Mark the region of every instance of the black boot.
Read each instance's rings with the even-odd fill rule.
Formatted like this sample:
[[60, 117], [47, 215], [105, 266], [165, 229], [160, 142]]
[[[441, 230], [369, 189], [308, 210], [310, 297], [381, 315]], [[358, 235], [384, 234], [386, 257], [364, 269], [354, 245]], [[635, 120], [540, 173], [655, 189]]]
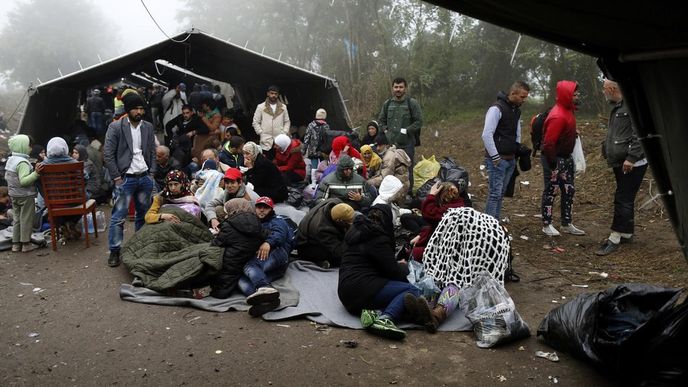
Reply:
[[111, 251], [108, 260], [108, 266], [112, 267], [116, 267], [120, 265], [121, 262], [120, 253], [119, 251]]

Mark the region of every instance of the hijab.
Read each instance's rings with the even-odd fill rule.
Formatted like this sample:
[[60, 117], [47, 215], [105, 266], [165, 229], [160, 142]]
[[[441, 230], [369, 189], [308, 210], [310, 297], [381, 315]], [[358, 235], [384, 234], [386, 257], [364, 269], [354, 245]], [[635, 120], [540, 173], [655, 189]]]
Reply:
[[226, 202], [224, 206], [228, 219], [234, 215], [242, 213], [256, 213], [253, 204], [249, 201], [242, 198], [234, 198]]
[[243, 147], [244, 152], [249, 154], [251, 158], [252, 161], [255, 161], [258, 155], [262, 153], [262, 148], [258, 145], [252, 141], [248, 141], [250, 142], [245, 143]]
[[[166, 199], [175, 199], [186, 196], [193, 196], [190, 190], [190, 183], [185, 173], [179, 170], [171, 170], [166, 176], [164, 182], [166, 187], [161, 191], [161, 196]], [[181, 190], [177, 193], [172, 193], [169, 189], [167, 184], [171, 182], [177, 182], [181, 184]]]

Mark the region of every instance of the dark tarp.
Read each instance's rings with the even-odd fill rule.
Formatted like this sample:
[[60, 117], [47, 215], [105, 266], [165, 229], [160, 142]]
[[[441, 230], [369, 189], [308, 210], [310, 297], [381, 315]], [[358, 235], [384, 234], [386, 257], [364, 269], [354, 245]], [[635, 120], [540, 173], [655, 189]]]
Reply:
[[[158, 65], [156, 70], [155, 60], [162, 59], [202, 76], [231, 84], [238, 95], [247, 105], [242, 107], [248, 117], [252, 118], [256, 105], [265, 99], [267, 87], [273, 84], [277, 85], [287, 100], [292, 125], [306, 125], [313, 120], [316, 110], [322, 107], [326, 109], [328, 122], [336, 129], [349, 129], [348, 114], [335, 80], [279, 61], [209, 35], [197, 30], [192, 30], [172, 38], [178, 41], [185, 40], [182, 44], [167, 40], [142, 49], [42, 84], [32, 91], [18, 132], [32, 135], [38, 142], [44, 142], [51, 137], [62, 134], [71, 134], [67, 132], [78, 116], [78, 102], [83, 100], [86, 89], [128, 76], [132, 73], [146, 73], [175, 85], [184, 80], [182, 72], [164, 71], [166, 66]], [[192, 90], [188, 84], [187, 94]]]
[[658, 2], [633, 0], [624, 2], [591, 0], [564, 1], [552, 0], [430, 0], [429, 2], [475, 18], [588, 54], [599, 58], [598, 63], [605, 75], [619, 83], [630, 108], [650, 164], [685, 256], [688, 258], [688, 159], [688, 109], [686, 105], [686, 93], [688, 89], [688, 13], [681, 1], [664, 1]]

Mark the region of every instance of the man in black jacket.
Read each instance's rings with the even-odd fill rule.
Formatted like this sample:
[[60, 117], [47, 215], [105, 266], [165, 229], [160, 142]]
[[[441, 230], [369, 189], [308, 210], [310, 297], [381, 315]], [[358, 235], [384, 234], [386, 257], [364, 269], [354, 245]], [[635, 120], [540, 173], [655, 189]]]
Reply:
[[625, 105], [621, 91], [617, 83], [610, 80], [604, 80], [603, 91], [606, 100], [613, 105], [609, 120], [608, 131], [603, 147], [603, 153], [609, 166], [613, 168], [616, 184], [616, 189], [614, 199], [614, 214], [611, 228], [612, 232], [595, 253], [600, 256], [607, 255], [617, 250], [620, 243], [631, 242], [634, 231], [634, 205], [636, 196], [644, 177], [648, 164], [631, 119], [628, 109]]
[[354, 218], [354, 209], [337, 198], [332, 198], [323, 201], [310, 210], [300, 223], [297, 234], [297, 247], [299, 259], [312, 261], [327, 267], [340, 265], [343, 253], [344, 236], [348, 228], [352, 223]]

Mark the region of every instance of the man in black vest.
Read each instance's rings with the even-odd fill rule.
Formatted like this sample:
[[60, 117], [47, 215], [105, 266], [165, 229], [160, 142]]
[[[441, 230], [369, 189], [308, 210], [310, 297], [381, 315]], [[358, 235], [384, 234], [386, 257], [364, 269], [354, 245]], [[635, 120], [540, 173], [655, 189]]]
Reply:
[[489, 180], [489, 192], [485, 208], [485, 212], [500, 221], [500, 214], [504, 193], [515, 168], [515, 155], [518, 150], [521, 137], [520, 107], [527, 99], [530, 89], [524, 81], [517, 81], [511, 85], [508, 95], [500, 91], [497, 96], [497, 101], [487, 110], [482, 137], [486, 151], [485, 164], [488, 170]]

